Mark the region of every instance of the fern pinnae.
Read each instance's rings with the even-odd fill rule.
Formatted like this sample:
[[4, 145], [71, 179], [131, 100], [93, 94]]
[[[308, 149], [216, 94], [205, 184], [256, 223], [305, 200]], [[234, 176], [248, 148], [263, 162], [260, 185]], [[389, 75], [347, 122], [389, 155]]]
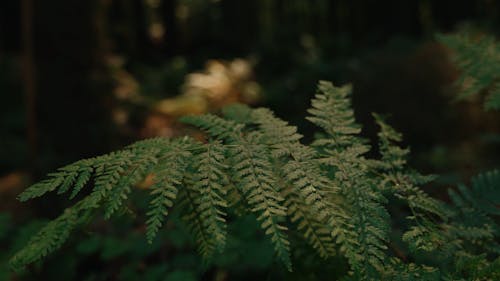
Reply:
[[251, 110], [250, 119], [259, 125], [259, 131], [263, 134], [263, 138], [270, 147], [272, 152], [273, 158], [284, 158], [282, 166], [280, 170], [283, 180], [288, 186], [284, 188], [283, 196], [285, 199], [285, 206], [292, 222], [298, 222], [297, 226], [306, 240], [313, 248], [317, 250], [320, 256], [324, 258], [335, 255], [335, 250], [334, 245], [330, 235], [331, 230], [325, 225], [329, 218], [329, 211], [326, 203], [320, 190], [328, 190], [329, 186], [326, 179], [319, 173], [319, 169], [314, 169], [312, 160], [315, 155], [315, 151], [303, 145], [299, 141], [303, 136], [297, 133], [297, 128], [274, 116], [273, 112], [264, 108]]
[[203, 223], [203, 227], [210, 233], [210, 243], [215, 245], [217, 249], [221, 251], [224, 248], [226, 239], [226, 213], [224, 209], [227, 208], [225, 184], [226, 186], [228, 182], [228, 178], [226, 173], [227, 167], [225, 163], [224, 148], [220, 142], [215, 141], [205, 145], [205, 151], [197, 156], [194, 161], [194, 166], [195, 172], [193, 188], [197, 194], [195, 201], [196, 206], [199, 210], [200, 214], [202, 214], [200, 218]]
[[311, 103], [312, 107], [307, 111], [312, 115], [306, 118], [306, 119], [325, 130], [326, 133], [331, 136], [336, 136], [335, 142], [339, 145], [350, 145], [352, 140], [351, 136], [357, 136], [361, 131], [361, 126], [355, 123], [354, 113], [351, 107], [350, 95], [352, 88], [352, 86], [348, 84], [341, 87], [334, 87], [331, 82], [324, 81], [320, 81], [318, 85], [318, 91]]
[[287, 211], [291, 221], [298, 223], [297, 227], [302, 233], [307, 242], [315, 249], [322, 258], [326, 258], [334, 255], [336, 253], [333, 241], [330, 235], [331, 231], [325, 224], [326, 218], [320, 211], [307, 207], [307, 195], [301, 189], [294, 185], [290, 185], [286, 188], [284, 188], [283, 195], [285, 199], [285, 206], [287, 207]]
[[212, 242], [214, 242], [209, 233], [202, 220], [202, 213], [200, 213], [200, 209], [196, 201], [199, 195], [198, 191], [193, 188], [194, 183], [189, 179], [185, 179], [185, 188], [182, 189], [179, 196], [180, 198], [180, 205], [183, 206], [184, 212], [183, 219], [186, 223], [194, 236], [198, 251], [203, 258], [204, 262], [208, 262], [214, 254], [217, 246]]
[[92, 170], [93, 159], [84, 159], [58, 169], [57, 172], [48, 174], [49, 178], [46, 179], [31, 186], [18, 196], [19, 200], [23, 202], [33, 198], [40, 197], [48, 193], [58, 189], [58, 195], [66, 192], [73, 186], [80, 188], [87, 183], [91, 176]]
[[288, 229], [280, 223], [286, 215], [286, 208], [281, 204], [284, 200], [277, 189], [276, 177], [273, 173], [272, 165], [269, 161], [269, 151], [265, 149], [265, 146], [259, 143], [260, 134], [250, 134], [241, 139], [239, 144], [232, 147], [231, 155], [235, 164], [233, 167], [237, 184], [242, 190], [246, 200], [251, 207], [251, 211], [257, 214], [257, 218], [261, 223], [261, 227], [265, 230], [265, 234], [269, 236], [274, 245], [275, 250], [278, 256], [288, 269], [291, 270], [290, 251], [290, 244], [284, 232]]
[[36, 183], [31, 186], [18, 196], [19, 200], [22, 202], [35, 198], [40, 197], [44, 195], [49, 192], [56, 190], [60, 185], [63, 181], [64, 180], [60, 178], [58, 174], [49, 174], [49, 176], [53, 176], [53, 178], [46, 179], [37, 183]]
[[472, 247], [476, 252], [478, 248], [498, 255], [500, 248], [498, 241], [500, 237], [500, 226], [498, 223], [500, 196], [499, 188], [500, 184], [500, 173], [497, 169], [477, 175], [471, 180], [471, 188], [461, 184], [456, 191], [450, 189], [449, 193], [455, 212], [450, 223], [450, 230], [453, 238], [465, 245], [456, 248], [465, 249]]
[[350, 91], [350, 85], [339, 88], [335, 87], [329, 82], [319, 82], [318, 93], [312, 101], [312, 108], [308, 112], [313, 115], [307, 119], [322, 128], [328, 135], [327, 139], [320, 139], [313, 144], [319, 149], [323, 159], [321, 161], [336, 170], [334, 184], [341, 187], [339, 202], [347, 212], [334, 214], [333, 233], [341, 247], [344, 251], [353, 269], [361, 273], [364, 278], [373, 277], [375, 273], [371, 269], [381, 272], [384, 266], [387, 235], [389, 226], [387, 222], [388, 216], [387, 212], [383, 206], [385, 199], [375, 187], [375, 183], [367, 176], [367, 160], [362, 156], [368, 149], [364, 140], [358, 137], [360, 126], [354, 122], [354, 114], [351, 108], [349, 99]]
[[122, 205], [123, 201], [127, 199], [132, 187], [145, 177], [146, 173], [148, 173], [152, 167], [156, 165], [158, 160], [157, 155], [159, 149], [154, 148], [152, 149], [141, 149], [138, 151], [134, 151], [134, 158], [132, 159], [132, 163], [125, 173], [121, 176], [115, 187], [113, 187], [113, 192], [108, 196], [104, 210], [104, 218], [110, 218]]
[[80, 174], [76, 180], [72, 189], [72, 191], [69, 198], [71, 199], [75, 198], [78, 194], [89, 181], [91, 177], [94, 170], [92, 166], [90, 165], [86, 165], [80, 173]]
[[267, 109], [260, 108], [252, 111], [251, 116], [253, 121], [257, 123], [265, 141], [271, 148], [274, 151], [273, 158], [286, 157], [285, 162], [281, 168], [284, 177], [292, 184], [304, 193], [307, 204], [317, 211], [322, 218], [327, 204], [322, 195], [322, 191], [334, 191], [330, 185], [327, 178], [323, 176], [314, 158], [318, 155], [315, 150], [304, 145], [299, 142], [303, 135], [298, 134], [296, 126], [291, 126], [286, 122], [274, 116], [273, 112]]
[[153, 138], [145, 139], [138, 141], [135, 142], [125, 147], [126, 150], [133, 150], [138, 151], [143, 150], [160, 149], [160, 150], [164, 149], [168, 149], [172, 143], [174, 143], [178, 141], [178, 139], [171, 139], [163, 137], [155, 137]]
[[290, 271], [291, 270], [290, 251], [290, 244], [284, 232], [288, 229], [279, 223], [286, 215], [286, 209], [281, 203], [285, 199], [282, 198], [276, 185], [276, 178], [272, 171], [272, 166], [269, 160], [270, 153], [262, 143], [262, 134], [257, 132], [243, 133], [244, 124], [240, 124], [236, 122], [211, 115], [205, 115], [200, 117], [196, 116], [185, 117], [182, 121], [196, 126], [204, 130], [212, 137], [223, 140], [229, 149], [234, 177], [236, 186], [241, 189], [245, 199], [250, 207], [252, 212], [256, 213], [263, 229], [266, 235], [270, 237], [278, 256]]
[[68, 173], [65, 177], [57, 192], [59, 194], [65, 193], [70, 190], [72, 186], [83, 186], [89, 180], [92, 170], [91, 161], [87, 160], [81, 160], [74, 163], [58, 170]]
[[147, 213], [148, 218], [146, 222], [147, 227], [146, 236], [149, 243], [151, 243], [162, 225], [164, 220], [177, 197], [178, 188], [182, 183], [184, 177], [185, 171], [189, 164], [189, 159], [192, 154], [189, 150], [191, 144], [186, 138], [170, 145], [168, 151], [165, 151], [158, 163], [154, 168], [154, 182], [151, 188], [151, 195], [153, 198], [150, 203], [150, 207]]
[[88, 203], [98, 207], [105, 198], [109, 195], [113, 188], [118, 182], [125, 171], [131, 165], [134, 154], [127, 150], [117, 151], [97, 158], [96, 163], [94, 163], [95, 173], [96, 173], [95, 184], [90, 197], [94, 200]]
[[292, 154], [294, 150], [294, 146], [299, 145], [299, 141], [303, 136], [297, 132], [297, 128], [288, 124], [289, 123], [274, 116], [274, 114], [271, 110], [264, 108], [259, 108], [250, 111], [250, 121], [259, 125], [259, 129], [263, 134], [264, 141], [269, 145], [272, 151], [274, 158]]
[[[341, 252], [346, 257], [351, 270], [345, 280], [442, 280], [458, 280], [462, 275], [480, 280], [496, 280], [500, 273], [497, 269], [500, 259], [492, 260], [500, 251], [498, 217], [500, 173], [496, 170], [473, 178], [471, 187], [460, 185], [449, 193], [453, 203], [449, 206], [429, 196], [419, 188], [433, 178], [407, 168], [409, 149], [400, 147], [401, 134], [385, 123], [382, 117], [374, 115], [380, 127], [379, 138], [380, 159], [369, 159], [364, 157], [371, 148], [360, 135], [361, 127], [355, 121], [350, 99], [350, 86], [334, 87], [330, 82], [320, 82], [307, 119], [325, 130], [325, 134], [310, 145], [303, 145], [297, 128], [278, 118], [268, 109], [252, 109], [243, 105], [235, 105], [224, 111], [225, 118], [209, 114], [182, 118], [184, 122], [197, 126], [207, 133], [208, 144], [197, 142], [188, 137], [173, 139], [156, 138], [137, 142], [120, 151], [79, 161], [59, 169], [45, 180], [27, 189], [19, 198], [25, 200], [41, 196], [48, 192], [67, 193], [73, 198], [92, 180], [95, 186], [79, 201], [39, 231], [26, 246], [12, 258], [11, 265], [17, 269], [40, 259], [61, 246], [73, 230], [102, 209], [107, 219], [123, 208], [133, 186], [147, 175], [153, 177], [153, 184], [147, 188], [151, 198], [146, 220], [146, 236], [150, 243], [162, 226], [174, 203], [180, 203], [181, 212], [195, 238], [199, 251], [206, 261], [223, 249], [227, 238], [226, 211], [239, 215], [248, 212], [255, 214], [264, 233], [271, 241], [276, 254], [290, 271], [291, 267], [287, 222], [287, 216], [309, 244], [324, 258]], [[407, 203], [411, 211], [409, 228], [402, 236], [412, 250], [434, 251], [437, 263], [444, 262], [438, 269], [404, 262], [406, 258], [391, 259], [386, 256], [389, 230], [386, 194], [391, 194]], [[448, 270], [449, 265], [458, 267], [455, 272]]]
[[457, 34], [443, 35], [441, 34], [436, 37], [439, 41], [451, 49], [453, 54], [452, 58], [459, 67], [461, 71], [460, 76], [455, 83], [458, 89], [458, 94], [457, 99], [465, 99], [475, 94], [482, 93], [487, 93], [483, 103], [486, 110], [500, 110], [500, 85], [499, 81], [500, 65], [500, 46], [494, 37], [481, 34], [471, 34], [471, 32], [462, 32]]
[[91, 205], [87, 201], [93, 200], [89, 195], [71, 207], [66, 209], [59, 217], [49, 222], [41, 229], [28, 241], [27, 246], [16, 253], [9, 262], [11, 267], [16, 270], [20, 270], [26, 265], [37, 261], [58, 249], [67, 241], [70, 235], [77, 226], [86, 220], [92, 211]]
[[405, 232], [402, 237], [404, 241], [408, 243], [412, 251], [434, 251], [438, 249], [443, 253], [446, 246], [453, 247], [453, 242], [446, 243], [448, 234], [444, 234], [442, 229], [438, 228], [436, 219], [445, 222], [449, 220], [452, 214], [450, 210], [441, 202], [431, 197], [417, 186], [433, 178], [423, 176], [415, 172], [410, 170], [406, 167], [407, 157], [409, 153], [409, 149], [403, 149], [397, 145], [401, 140], [401, 134], [388, 125], [380, 115], [373, 114], [376, 122], [380, 129], [378, 134], [379, 140], [379, 151], [382, 157], [382, 161], [377, 161], [375, 165], [378, 169], [378, 173], [381, 177], [380, 185], [384, 188], [388, 187], [390, 192], [400, 199], [406, 202], [411, 212], [407, 218], [411, 223], [409, 228]]
[[[406, 167], [407, 160], [410, 150], [407, 148], [401, 148], [398, 144], [402, 139], [402, 135], [384, 121], [383, 117], [377, 114], [373, 114], [376, 124], [381, 128], [378, 134], [379, 142], [379, 150], [382, 157], [382, 161], [378, 161], [376, 165], [381, 171], [380, 175], [383, 177], [382, 182], [384, 186], [386, 183], [390, 185], [391, 191], [397, 197], [406, 201], [409, 206], [412, 210], [417, 210], [438, 216], [441, 220], [446, 220], [451, 214], [442, 203], [437, 200], [432, 198], [416, 185], [426, 183], [434, 177], [426, 177], [414, 171], [410, 170]], [[426, 214], [418, 214], [414, 211], [413, 216]]]
[[199, 115], [185, 116], [179, 119], [181, 122], [192, 125], [201, 129], [205, 131], [210, 136], [215, 139], [229, 141], [241, 137], [241, 133], [244, 125], [230, 120], [226, 120], [222, 118], [212, 114], [207, 114], [203, 115]]
[[[468, 199], [471, 205], [475, 208], [487, 214], [495, 215], [500, 216], [500, 171], [498, 170], [493, 170], [480, 174], [472, 179], [472, 188], [471, 192], [462, 192], [463, 196]], [[469, 194], [469, 195], [465, 197], [465, 194]]]
[[60, 216], [46, 225], [28, 242], [28, 246], [18, 252], [15, 256], [11, 258], [10, 264], [15, 269], [20, 269], [25, 265], [31, 263], [40, 259], [62, 246], [62, 245], [67, 239], [76, 224], [77, 218], [75, 213], [72, 209], [67, 210]]

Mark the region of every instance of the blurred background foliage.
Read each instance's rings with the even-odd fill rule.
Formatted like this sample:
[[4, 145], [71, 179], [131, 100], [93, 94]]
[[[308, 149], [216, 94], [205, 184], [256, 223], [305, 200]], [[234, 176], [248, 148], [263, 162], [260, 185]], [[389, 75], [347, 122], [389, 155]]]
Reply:
[[[239, 1], [221, 0], [107, 0], [63, 1], [4, 0], [0, 4], [0, 280], [216, 280], [317, 280], [326, 275], [333, 279], [347, 269], [344, 260], [322, 261], [305, 247], [294, 247], [295, 273], [290, 275], [274, 262], [272, 248], [259, 231], [252, 217], [234, 219], [227, 251], [212, 264], [202, 264], [180, 220], [173, 215], [159, 240], [148, 246], [143, 235], [144, 227], [126, 219], [96, 224], [44, 263], [16, 275], [9, 271], [5, 261], [48, 218], [53, 218], [66, 203], [56, 198], [20, 205], [14, 197], [28, 185], [51, 170], [79, 159], [99, 155], [139, 139], [156, 136], [170, 137], [184, 133], [185, 129], [175, 121], [181, 115], [219, 110], [222, 106], [235, 102], [271, 107], [281, 117], [300, 127], [308, 141], [313, 137], [313, 127], [303, 120], [317, 80], [330, 80], [337, 84], [351, 82], [354, 86], [354, 105], [358, 119], [365, 125], [365, 135], [373, 140], [376, 133], [371, 121], [371, 112], [391, 114], [390, 123], [404, 133], [406, 144], [411, 147], [414, 166], [422, 171], [441, 175], [437, 184], [428, 191], [445, 199], [444, 187], [467, 179], [476, 172], [499, 166], [500, 157], [500, 116], [498, 112], [485, 112], [479, 98], [473, 97], [467, 102], [455, 102], [456, 90], [452, 85], [460, 73], [450, 58], [450, 50], [434, 41], [435, 33], [467, 30], [497, 38], [500, 31], [500, 2], [492, 0], [448, 1], [415, 0], [399, 1], [297, 0], [280, 1], [276, 0]], [[140, 206], [142, 200], [139, 192], [136, 197]]]

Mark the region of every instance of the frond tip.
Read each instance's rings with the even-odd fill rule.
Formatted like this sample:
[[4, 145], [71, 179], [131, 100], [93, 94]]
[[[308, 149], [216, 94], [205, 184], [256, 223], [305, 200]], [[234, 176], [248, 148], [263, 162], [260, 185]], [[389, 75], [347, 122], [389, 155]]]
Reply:
[[21, 270], [26, 265], [39, 260], [61, 247], [68, 239], [73, 230], [79, 225], [83, 223], [90, 215], [92, 210], [88, 208], [87, 201], [91, 200], [91, 197], [87, 197], [72, 207], [67, 209], [57, 218], [47, 224], [36, 234], [29, 240], [27, 245], [13, 256], [10, 261], [11, 267], [15, 270]]

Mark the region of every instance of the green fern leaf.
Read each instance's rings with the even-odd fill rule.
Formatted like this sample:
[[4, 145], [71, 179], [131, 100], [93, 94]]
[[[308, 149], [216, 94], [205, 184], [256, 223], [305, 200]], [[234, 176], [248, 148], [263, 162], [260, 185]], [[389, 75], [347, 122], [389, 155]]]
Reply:
[[493, 170], [488, 172], [481, 174], [477, 176], [472, 179], [472, 188], [470, 193], [462, 189], [462, 194], [475, 208], [484, 212], [488, 214], [496, 215], [500, 215], [500, 170]]
[[19, 200], [23, 202], [34, 198], [42, 196], [59, 188], [58, 194], [64, 193], [69, 190], [74, 184], [80, 189], [88, 182], [92, 172], [92, 159], [87, 159], [85, 160], [81, 160], [61, 168], [57, 172], [49, 174], [50, 178], [37, 183], [26, 189], [23, 193], [19, 195]]
[[204, 130], [212, 137], [216, 139], [231, 139], [240, 135], [241, 131], [244, 126], [233, 121], [227, 120], [211, 114], [204, 114], [206, 115], [192, 116], [187, 116], [180, 118], [181, 122], [192, 125]]
[[194, 125], [203, 129], [212, 137], [225, 140], [230, 146], [230, 153], [235, 183], [242, 192], [247, 202], [251, 207], [251, 211], [256, 213], [263, 229], [265, 230], [265, 234], [269, 236], [274, 246], [277, 255], [289, 270], [291, 270], [290, 251], [290, 244], [284, 232], [288, 229], [280, 223], [286, 215], [286, 208], [281, 203], [284, 199], [280, 194], [277, 186], [276, 177], [273, 173], [272, 165], [269, 160], [269, 151], [262, 143], [262, 135], [254, 132], [245, 135], [243, 132], [244, 125], [212, 115], [206, 115], [202, 116], [190, 116], [182, 119], [183, 122]]
[[155, 148], [151, 149], [141, 149], [133, 151], [134, 156], [131, 160], [132, 164], [128, 167], [126, 172], [122, 175], [110, 194], [106, 200], [106, 204], [104, 210], [104, 217], [109, 218], [123, 205], [123, 201], [127, 199], [128, 195], [131, 191], [131, 188], [145, 177], [148, 171], [149, 171], [156, 165], [158, 160], [157, 157], [159, 150]]
[[286, 208], [281, 203], [285, 200], [279, 193], [276, 177], [273, 173], [272, 165], [269, 161], [269, 152], [264, 145], [260, 144], [259, 135], [255, 134], [249, 134], [238, 144], [233, 146], [231, 150], [231, 155], [233, 159], [233, 168], [237, 182], [237, 186], [242, 190], [246, 200], [251, 207], [251, 211], [256, 213], [263, 229], [265, 230], [265, 234], [269, 236], [274, 245], [275, 250], [278, 256], [289, 270], [291, 270], [290, 251], [290, 244], [284, 232], [288, 229], [280, 223], [286, 215]]
[[274, 116], [273, 112], [267, 109], [259, 108], [250, 112], [250, 120], [259, 125], [259, 129], [263, 136], [263, 140], [272, 150], [273, 158], [288, 157], [292, 159], [285, 159], [286, 163], [281, 168], [282, 177], [289, 187], [283, 189], [285, 204], [292, 222], [298, 222], [298, 229], [303, 233], [304, 237], [318, 252], [324, 258], [335, 255], [335, 249], [331, 234], [331, 230], [327, 224], [330, 220], [330, 210], [323, 192], [333, 192], [327, 178], [323, 175], [313, 159], [317, 155], [315, 150], [303, 145], [299, 141], [303, 136], [297, 133], [297, 128]]
[[456, 83], [460, 91], [458, 99], [464, 99], [481, 92], [488, 92], [484, 104], [486, 110], [492, 109], [496, 110], [500, 109], [500, 93], [498, 83], [500, 76], [500, 46], [493, 37], [481, 35], [475, 36], [466, 32], [453, 34], [445, 35], [441, 34], [437, 36], [437, 40], [453, 50], [453, 58], [461, 70], [461, 74]]
[[[30, 187], [19, 198], [24, 201], [50, 192], [67, 193], [73, 198], [86, 186], [92, 187], [81, 200], [43, 228], [10, 262], [17, 269], [39, 260], [62, 245], [72, 231], [102, 210], [106, 219], [127, 206], [132, 187], [151, 175], [154, 183], [149, 187], [151, 200], [146, 215], [146, 237], [150, 243], [160, 230], [175, 203], [180, 203], [180, 215], [186, 222], [197, 243], [198, 250], [207, 262], [226, 245], [228, 215], [255, 214], [264, 234], [269, 238], [279, 259], [291, 270], [290, 243], [288, 239], [289, 226], [296, 227], [305, 239], [323, 258], [342, 253], [350, 264], [350, 272], [341, 280], [439, 280], [458, 280], [465, 275], [481, 280], [498, 279], [498, 261], [493, 258], [500, 253], [498, 217], [500, 172], [494, 171], [474, 177], [471, 188], [461, 185], [449, 192], [454, 206], [449, 206], [423, 192], [420, 186], [434, 179], [407, 168], [409, 149], [400, 147], [402, 136], [378, 115], [373, 115], [380, 128], [378, 149], [380, 157], [373, 159], [366, 156], [371, 147], [361, 135], [361, 126], [356, 123], [350, 100], [350, 86], [336, 87], [328, 82], [320, 82], [308, 119], [326, 132], [310, 145], [303, 144], [297, 128], [278, 118], [269, 109], [252, 109], [243, 105], [234, 105], [224, 110], [225, 119], [211, 114], [186, 117], [182, 120], [207, 132], [208, 143], [197, 142], [187, 137], [172, 140], [161, 138], [139, 141], [118, 152], [79, 161], [59, 169], [45, 180]], [[407, 218], [410, 223], [402, 238], [413, 251], [432, 251], [436, 268], [389, 258], [386, 244], [390, 241], [386, 193], [407, 203], [411, 213]], [[466, 269], [453, 271], [453, 267], [461, 265]]]
[[150, 209], [147, 213], [148, 218], [146, 222], [147, 226], [147, 230], [146, 234], [148, 242], [151, 243], [162, 225], [165, 218], [168, 214], [168, 210], [172, 207], [177, 196], [178, 191], [178, 187], [182, 184], [185, 170], [189, 164], [189, 159], [192, 154], [188, 150], [191, 144], [186, 138], [170, 145], [169, 150], [165, 152], [161, 159], [158, 160], [158, 164], [154, 168], [154, 183], [151, 187], [151, 195], [153, 198], [150, 204]]
[[226, 195], [226, 186], [228, 183], [228, 178], [226, 174], [227, 166], [225, 163], [225, 150], [220, 142], [213, 142], [204, 146], [204, 151], [198, 155], [193, 161], [194, 171], [192, 182], [187, 195], [189, 208], [193, 211], [186, 221], [196, 223], [191, 228], [195, 230], [198, 242], [200, 252], [204, 258], [209, 259], [213, 255], [215, 250], [222, 251], [224, 248], [226, 240], [226, 213], [223, 209], [227, 208]]
[[340, 192], [336, 202], [342, 207], [333, 214], [333, 234], [344, 252], [354, 270], [361, 273], [362, 278], [372, 278], [384, 270], [385, 255], [388, 226], [388, 214], [382, 204], [387, 202], [374, 182], [368, 177], [368, 162], [362, 155], [368, 151], [369, 147], [365, 145], [365, 140], [358, 137], [361, 129], [355, 122], [350, 100], [350, 85], [338, 88], [327, 82], [319, 82], [318, 93], [312, 101], [312, 108], [308, 112], [313, 115], [307, 119], [320, 127], [327, 133], [327, 137], [316, 140], [313, 144], [320, 150], [321, 156], [320, 161], [333, 169], [335, 176], [332, 182], [336, 186], [340, 187]]
[[87, 208], [88, 205], [86, 201], [93, 199], [89, 196], [79, 202], [72, 207], [65, 210], [62, 215], [47, 224], [35, 235], [31, 238], [26, 246], [15, 254], [10, 260], [10, 264], [13, 269], [17, 271], [22, 269], [26, 265], [39, 260], [62, 246], [69, 237], [71, 233], [76, 227], [87, 219], [92, 210]]

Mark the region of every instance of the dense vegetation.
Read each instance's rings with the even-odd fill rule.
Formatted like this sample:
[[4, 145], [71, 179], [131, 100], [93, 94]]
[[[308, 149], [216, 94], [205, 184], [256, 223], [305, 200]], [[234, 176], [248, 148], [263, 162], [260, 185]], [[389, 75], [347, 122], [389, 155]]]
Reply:
[[499, 57], [500, 1], [473, 0], [446, 2], [423, 0], [405, 1], [287, 0], [110, 0], [64, 1], [0, 0], [0, 266], [0, 281], [35, 280], [84, 280], [205, 281], [252, 280], [498, 280], [500, 131]]
[[[350, 86], [336, 87], [328, 82], [320, 82], [307, 119], [322, 129], [323, 133], [309, 146], [300, 143], [301, 136], [295, 127], [277, 118], [267, 108], [251, 109], [240, 104], [224, 108], [224, 118], [213, 115], [183, 117], [183, 121], [201, 128], [210, 136], [204, 143], [187, 136], [171, 140], [162, 138], [140, 141], [120, 151], [94, 158], [82, 160], [60, 169], [49, 178], [32, 186], [19, 196], [22, 201], [41, 196], [48, 192], [70, 193], [70, 199], [76, 198], [89, 181], [94, 181], [92, 190], [56, 219], [45, 226], [10, 262], [16, 269], [37, 261], [62, 245], [74, 229], [79, 227], [101, 212], [105, 218], [125, 212], [129, 206], [126, 202], [133, 187], [149, 175], [155, 178], [149, 187], [151, 199], [145, 217], [148, 241], [152, 242], [174, 204], [180, 206], [182, 214], [198, 245], [199, 252], [209, 262], [215, 251], [223, 251], [226, 240], [228, 213], [254, 213], [264, 232], [272, 242], [277, 257], [291, 271], [289, 231], [296, 228], [321, 257], [326, 258], [340, 254], [348, 260], [351, 269], [345, 275], [354, 280], [456, 280], [463, 278], [474, 280], [498, 279], [500, 264], [497, 226], [494, 215], [498, 215], [500, 172], [494, 171], [480, 175], [473, 180], [472, 189], [460, 185], [458, 191], [449, 191], [454, 204], [448, 205], [427, 195], [420, 187], [433, 179], [406, 167], [408, 150], [397, 146], [402, 137], [378, 115], [373, 115], [380, 128], [378, 149], [381, 156], [375, 159], [364, 156], [371, 150], [366, 140], [359, 136], [361, 128], [355, 121], [350, 99]], [[400, 238], [407, 243], [412, 252], [424, 251], [434, 253], [435, 259], [431, 264], [403, 260], [387, 250], [391, 242], [391, 219], [386, 207], [393, 200], [402, 200], [411, 211], [406, 228]]]

